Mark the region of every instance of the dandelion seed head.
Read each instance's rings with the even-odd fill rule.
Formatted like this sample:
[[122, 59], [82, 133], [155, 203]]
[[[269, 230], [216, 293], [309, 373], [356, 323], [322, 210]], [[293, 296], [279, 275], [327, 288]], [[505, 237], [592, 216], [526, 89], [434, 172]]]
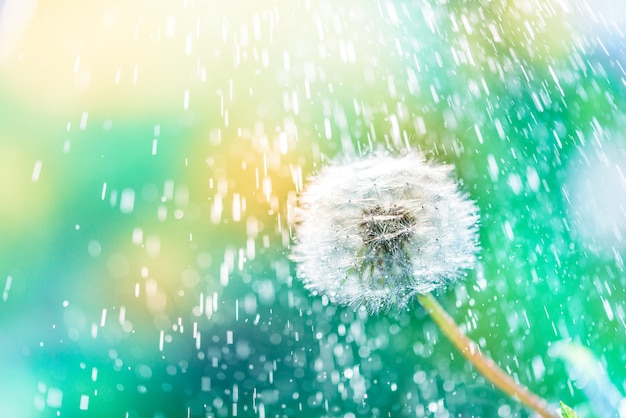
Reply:
[[478, 248], [478, 212], [475, 203], [459, 190], [451, 175], [452, 166], [427, 163], [421, 154], [410, 153], [402, 157], [379, 154], [375, 154], [356, 160], [339, 161], [324, 168], [312, 178], [300, 197], [295, 219], [295, 241], [292, 252], [292, 259], [297, 262], [297, 275], [312, 293], [328, 296], [331, 301], [355, 307], [363, 306], [371, 313], [387, 310], [394, 306], [404, 309], [415, 294], [424, 294], [457, 281], [474, 265]]

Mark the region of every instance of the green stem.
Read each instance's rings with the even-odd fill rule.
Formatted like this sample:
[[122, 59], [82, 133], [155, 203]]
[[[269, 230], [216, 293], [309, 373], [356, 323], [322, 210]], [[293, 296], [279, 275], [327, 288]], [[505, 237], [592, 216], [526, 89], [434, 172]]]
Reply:
[[470, 361], [478, 371], [494, 385], [507, 394], [515, 398], [544, 417], [557, 418], [556, 413], [549, 410], [547, 401], [527, 389], [523, 386], [517, 383], [505, 372], [494, 363], [494, 361], [484, 356], [481, 352], [477, 344], [461, 332], [457, 325], [454, 321], [431, 294], [417, 295], [419, 301], [449, 340], [454, 344], [464, 357]]

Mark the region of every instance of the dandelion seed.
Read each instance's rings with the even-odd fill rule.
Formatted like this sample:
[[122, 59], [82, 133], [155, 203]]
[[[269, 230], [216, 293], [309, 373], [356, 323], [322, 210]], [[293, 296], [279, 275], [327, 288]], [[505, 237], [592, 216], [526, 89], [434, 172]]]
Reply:
[[427, 293], [456, 281], [464, 275], [464, 271], [473, 266], [478, 248], [477, 229], [478, 213], [476, 205], [463, 193], [458, 190], [457, 184], [450, 175], [452, 166], [427, 163], [420, 154], [410, 153], [403, 157], [375, 154], [359, 160], [345, 161], [325, 167], [310, 183], [301, 196], [299, 210], [296, 214], [296, 242], [291, 257], [298, 262], [297, 273], [308, 289], [317, 294], [327, 295], [332, 301], [357, 307], [362, 305], [371, 313], [387, 310], [391, 307], [405, 308], [414, 295]]

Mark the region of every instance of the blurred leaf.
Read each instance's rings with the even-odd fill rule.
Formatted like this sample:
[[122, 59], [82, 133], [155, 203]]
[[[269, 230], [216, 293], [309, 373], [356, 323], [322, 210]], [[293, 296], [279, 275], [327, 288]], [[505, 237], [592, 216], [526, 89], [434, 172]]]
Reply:
[[568, 406], [561, 401], [560, 403], [561, 409], [561, 411], [563, 418], [578, 418], [578, 416], [573, 409]]

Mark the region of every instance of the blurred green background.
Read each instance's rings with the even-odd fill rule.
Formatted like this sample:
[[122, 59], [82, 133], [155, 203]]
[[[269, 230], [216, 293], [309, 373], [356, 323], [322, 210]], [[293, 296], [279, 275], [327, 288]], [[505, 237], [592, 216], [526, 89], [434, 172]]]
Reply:
[[565, 401], [585, 416], [616, 416], [626, 389], [625, 273], [626, 177], [624, 36], [619, 28], [626, 20], [619, 4], [605, 0], [592, 9], [581, 1], [291, 1], [63, 1], [0, 0], [0, 412], [6, 417], [367, 416], [529, 416], [529, 412], [494, 389], [465, 362], [416, 303], [410, 310], [371, 317], [309, 295], [295, 278], [289, 255], [291, 213], [306, 179], [331, 158], [385, 148], [395, 152], [419, 148], [431, 161], [454, 164], [463, 188], [481, 209], [481, 260], [465, 281], [437, 296], [442, 305], [495, 362], [551, 402]]

